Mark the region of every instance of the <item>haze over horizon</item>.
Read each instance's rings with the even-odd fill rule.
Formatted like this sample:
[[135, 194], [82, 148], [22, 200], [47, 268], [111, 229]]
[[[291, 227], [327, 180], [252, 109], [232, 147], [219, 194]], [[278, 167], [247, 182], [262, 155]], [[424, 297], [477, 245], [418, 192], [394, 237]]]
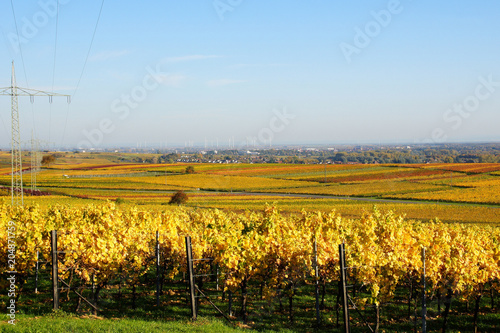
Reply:
[[[253, 140], [258, 146], [291, 144], [390, 143], [435, 143], [500, 141], [500, 39], [499, 2], [458, 0], [452, 3], [404, 0], [342, 2], [321, 0], [313, 3], [277, 1], [261, 3], [242, 0], [216, 0], [193, 2], [170, 1], [137, 3], [131, 1], [113, 2], [60, 0], [57, 9], [56, 0], [29, 1], [0, 3], [2, 48], [0, 55], [0, 87], [10, 87], [11, 61], [15, 62], [18, 86], [73, 95], [69, 107], [65, 98], [54, 97], [52, 105], [43, 97], [37, 97], [32, 105], [29, 97], [19, 97], [21, 140], [28, 141], [33, 130], [39, 139], [57, 146], [95, 148], [138, 143], [172, 146], [193, 142], [194, 147], [217, 141], [226, 147]], [[0, 95], [0, 147], [10, 146], [10, 97]]]

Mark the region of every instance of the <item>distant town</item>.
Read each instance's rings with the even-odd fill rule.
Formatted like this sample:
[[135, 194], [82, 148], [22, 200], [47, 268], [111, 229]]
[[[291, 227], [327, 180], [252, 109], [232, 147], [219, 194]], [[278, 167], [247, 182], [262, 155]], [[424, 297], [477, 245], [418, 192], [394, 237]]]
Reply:
[[79, 149], [72, 150], [76, 153], [121, 153], [118, 158], [120, 162], [143, 163], [269, 163], [316, 164], [385, 164], [452, 163], [500, 163], [500, 143], [458, 143], [456, 144], [428, 144], [406, 145], [345, 145], [319, 146], [284, 146], [272, 148], [256, 148], [252, 149], [248, 147], [234, 148], [208, 149], [204, 147], [164, 148], [142, 147]]

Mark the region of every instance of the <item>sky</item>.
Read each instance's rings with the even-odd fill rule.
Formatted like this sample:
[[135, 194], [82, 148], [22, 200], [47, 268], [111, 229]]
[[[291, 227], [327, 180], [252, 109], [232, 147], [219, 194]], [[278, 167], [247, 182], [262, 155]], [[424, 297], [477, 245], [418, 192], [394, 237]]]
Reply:
[[[71, 103], [64, 97], [54, 97], [51, 104], [47, 97], [19, 97], [21, 139], [27, 146], [32, 134], [46, 145], [70, 148], [96, 148], [130, 146], [171, 148], [176, 146], [219, 147], [265, 147], [290, 144], [437, 143], [500, 141], [500, 1], [432, 1], [428, 0], [352, 1], [321, 0], [299, 1], [198, 0], [194, 1], [126, 1], [27, 0], [0, 2], [0, 87], [10, 87], [12, 66], [14, 60], [17, 86], [71, 95]], [[9, 147], [11, 128], [10, 96], [0, 96], [0, 147]]]

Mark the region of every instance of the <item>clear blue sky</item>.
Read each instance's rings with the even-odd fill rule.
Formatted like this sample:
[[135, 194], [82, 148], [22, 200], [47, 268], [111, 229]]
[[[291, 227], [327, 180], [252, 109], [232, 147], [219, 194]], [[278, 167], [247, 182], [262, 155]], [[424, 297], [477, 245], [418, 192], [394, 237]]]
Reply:
[[[218, 141], [222, 147], [234, 139], [235, 147], [248, 140], [260, 145], [293, 143], [326, 143], [500, 141], [500, 1], [432, 1], [428, 0], [374, 1], [251, 1], [247, 0], [161, 1], [105, 1], [87, 64], [77, 89], [102, 1], [60, 0], [58, 20], [55, 14], [55, 0], [13, 2], [24, 64], [16, 45], [17, 33], [10, 1], [0, 3], [1, 20], [0, 87], [10, 86], [11, 61], [15, 60], [18, 85], [35, 89], [52, 90], [52, 80], [55, 92], [74, 95], [69, 108], [64, 98], [56, 98], [50, 107], [47, 98], [37, 98], [32, 106], [28, 98], [20, 97], [22, 140], [29, 140], [33, 128], [40, 139], [64, 146], [116, 146], [140, 143], [150, 145], [184, 145], [188, 141], [199, 146]], [[0, 95], [0, 147], [8, 147], [10, 143], [10, 98]]]

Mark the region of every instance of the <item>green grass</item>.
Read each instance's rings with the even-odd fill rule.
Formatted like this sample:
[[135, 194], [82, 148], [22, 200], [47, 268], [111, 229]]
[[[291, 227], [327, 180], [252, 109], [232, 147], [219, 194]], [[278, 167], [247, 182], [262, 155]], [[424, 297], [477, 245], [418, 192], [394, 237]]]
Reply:
[[109, 319], [101, 317], [91, 316], [78, 316], [61, 312], [55, 312], [50, 314], [37, 317], [22, 315], [19, 316], [16, 325], [8, 324], [4, 322], [0, 324], [0, 328], [1, 332], [43, 332], [52, 333], [83, 332], [124, 332], [128, 333], [159, 332], [240, 332], [243, 330], [237, 327], [231, 327], [227, 324], [212, 318], [201, 318], [194, 322], [186, 320], [171, 321], [151, 320], [147, 320], [120, 318], [113, 318]]
[[[0, 332], [180, 332], [233, 332], [248, 331], [271, 332], [342, 332], [342, 312], [340, 312], [340, 328], [336, 327], [337, 321], [336, 303], [337, 299], [337, 281], [326, 283], [324, 308], [321, 312], [322, 323], [318, 328], [315, 321], [315, 311], [314, 286], [310, 280], [298, 283], [293, 300], [293, 323], [290, 319], [285, 289], [280, 298], [260, 299], [259, 284], [251, 283], [248, 288], [249, 302], [247, 323], [243, 324], [242, 317], [237, 314], [240, 308], [240, 292], [236, 291], [233, 297], [233, 324], [228, 323], [204, 298], [200, 300], [198, 321], [194, 322], [190, 321], [190, 308], [187, 302], [186, 284], [179, 275], [175, 280], [165, 280], [164, 292], [160, 298], [160, 307], [156, 307], [155, 288], [155, 274], [151, 271], [141, 278], [134, 298], [131, 286], [122, 282], [118, 289], [119, 281], [111, 281], [110, 285], [101, 292], [98, 305], [101, 311], [94, 317], [90, 308], [82, 303], [79, 311], [75, 312], [77, 298], [74, 293], [60, 292], [60, 310], [56, 312], [52, 311], [51, 286], [49, 270], [42, 270], [38, 294], [33, 293], [34, 284], [33, 277], [28, 278], [18, 303], [17, 323], [15, 327], [7, 323], [6, 316], [0, 323]], [[414, 309], [413, 305], [408, 319], [408, 286], [401, 285], [397, 290], [395, 298], [389, 303], [382, 306], [380, 332], [412, 332], [414, 325]], [[473, 302], [466, 308], [466, 303], [453, 298], [447, 332], [473, 332]], [[498, 332], [500, 328], [499, 295], [495, 293], [496, 300], [494, 308], [491, 304], [491, 298], [487, 292], [481, 302], [479, 321], [479, 332]], [[428, 301], [428, 332], [441, 332], [443, 319], [438, 312], [436, 299]], [[228, 295], [222, 300], [222, 292], [216, 290], [214, 282], [205, 281], [203, 289], [220, 309], [227, 313], [228, 309]], [[351, 329], [353, 333], [370, 331], [362, 323], [361, 317], [355, 311], [351, 311]], [[363, 316], [374, 326], [374, 308], [368, 307], [361, 310]], [[418, 295], [417, 304], [417, 328], [420, 332], [420, 298]], [[92, 299], [91, 287], [87, 286], [82, 292], [87, 299]], [[358, 286], [357, 297], [367, 297], [366, 291]], [[5, 309], [6, 295], [0, 295], [0, 306]], [[443, 304], [440, 311], [444, 311]]]

